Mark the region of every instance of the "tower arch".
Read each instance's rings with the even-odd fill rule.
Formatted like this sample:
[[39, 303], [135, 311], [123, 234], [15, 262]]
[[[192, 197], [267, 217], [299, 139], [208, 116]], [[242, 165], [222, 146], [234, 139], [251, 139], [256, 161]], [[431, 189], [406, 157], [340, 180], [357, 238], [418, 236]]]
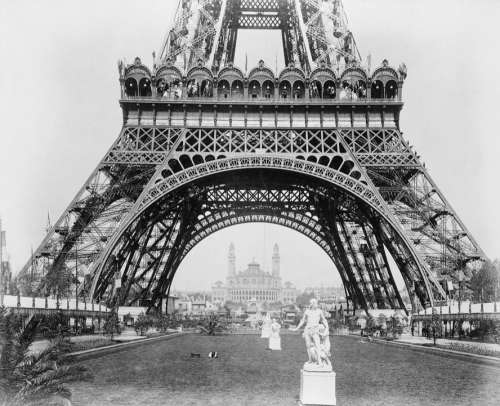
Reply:
[[[373, 218], [378, 218], [379, 223], [373, 226], [383, 230], [384, 237], [391, 250], [400, 258], [413, 258], [400, 263], [405, 269], [407, 288], [411, 280], [419, 289], [418, 294], [421, 301], [432, 300], [432, 289], [439, 289], [427, 271], [393, 219], [391, 213], [377, 195], [366, 185], [349, 177], [343, 173], [320, 165], [295, 159], [278, 158], [265, 156], [245, 156], [237, 158], [229, 158], [216, 160], [181, 171], [161, 180], [157, 179], [152, 187], [135, 206], [134, 215], [129, 217], [122, 225], [108, 246], [107, 250], [103, 252], [99, 261], [100, 267], [95, 270], [93, 290], [99, 295], [104, 293], [105, 283], [96, 292], [97, 282], [103, 276], [108, 279], [110, 270], [123, 267], [125, 259], [119, 256], [119, 247], [125, 243], [127, 237], [142, 219], [149, 216], [150, 209], [189, 185], [217, 182], [219, 178], [229, 175], [240, 173], [250, 174], [253, 170], [260, 170], [262, 174], [274, 172], [285, 174], [290, 171], [303, 178], [304, 184], [310, 182], [314, 179], [322, 185], [329, 185], [342, 194], [346, 194], [367, 209]], [[174, 272], [181, 259], [179, 255], [177, 262], [170, 264], [170, 270]], [[157, 290], [157, 294], [167, 288], [165, 280]], [[365, 294], [370, 296], [368, 282], [365, 282]], [[342, 244], [341, 237], [337, 236], [336, 245]], [[346, 238], [348, 232], [344, 226], [342, 231]], [[329, 202], [322, 203], [328, 206]], [[349, 267], [345, 262], [344, 267]]]

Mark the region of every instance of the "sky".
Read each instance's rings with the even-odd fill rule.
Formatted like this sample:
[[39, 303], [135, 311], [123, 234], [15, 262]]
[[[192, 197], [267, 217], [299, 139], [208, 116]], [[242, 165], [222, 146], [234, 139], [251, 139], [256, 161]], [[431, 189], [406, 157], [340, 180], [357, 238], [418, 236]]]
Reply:
[[[53, 0], [46, 2], [32, 0], [0, 1], [0, 61], [3, 67], [0, 73], [0, 121], [0, 216], [7, 235], [7, 253], [16, 272], [29, 257], [31, 246], [36, 247], [43, 238], [48, 212], [54, 221], [63, 211], [120, 132], [121, 122], [117, 60], [123, 58], [130, 62], [137, 55], [149, 66], [171, 24], [177, 1], [171, 0]], [[500, 258], [500, 215], [498, 208], [500, 193], [500, 138], [497, 127], [500, 87], [497, 79], [500, 59], [500, 2], [495, 0], [343, 0], [362, 58], [371, 54], [372, 70], [385, 58], [396, 67], [404, 61], [409, 69], [403, 90], [404, 107], [401, 116], [402, 131], [421, 156], [434, 180], [489, 257]], [[252, 224], [233, 227], [214, 234], [195, 247], [182, 264], [174, 282], [176, 288], [208, 289], [215, 280], [224, 280], [227, 268], [227, 249], [231, 241], [235, 243], [238, 269], [242, 269], [254, 258], [269, 270], [273, 243], [279, 243], [282, 260], [282, 277], [300, 286], [340, 284], [340, 278], [327, 257], [319, 247], [299, 233], [273, 225]], [[240, 34], [236, 54], [236, 65], [243, 67], [246, 54], [249, 68], [262, 59], [272, 68], [283, 60], [280, 39], [277, 33], [247, 31]]]

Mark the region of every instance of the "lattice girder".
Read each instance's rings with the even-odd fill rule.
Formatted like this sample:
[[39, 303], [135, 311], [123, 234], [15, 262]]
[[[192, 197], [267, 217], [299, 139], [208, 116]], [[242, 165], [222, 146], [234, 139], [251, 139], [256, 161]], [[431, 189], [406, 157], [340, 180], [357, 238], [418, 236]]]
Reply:
[[184, 0], [179, 3], [173, 27], [169, 32], [160, 51], [160, 61], [170, 60], [181, 66], [192, 66], [200, 60], [217, 70], [224, 62], [233, 62], [237, 29], [276, 29], [282, 32], [284, 56], [286, 65], [295, 60], [306, 71], [310, 71], [322, 62], [327, 62], [340, 67], [352, 62], [357, 62], [361, 59], [352, 34], [348, 29], [345, 13], [339, 0], [317, 1], [310, 0], [304, 1], [293, 0], [287, 1], [255, 1], [251, 2], [244, 0]]
[[[219, 188], [211, 188], [207, 190], [197, 190], [199, 194], [196, 199], [197, 205], [201, 204], [202, 210], [206, 212], [198, 216], [194, 226], [189, 228], [193, 232], [183, 254], [178, 260], [169, 262], [180, 263], [186, 254], [200, 241], [212, 233], [225, 227], [246, 222], [261, 221], [266, 221], [292, 228], [304, 234], [320, 245], [335, 263], [337, 268], [341, 267], [337, 258], [329, 248], [327, 235], [323, 232], [318, 218], [314, 215], [314, 211], [308, 215], [303, 213], [305, 198], [310, 192], [299, 190], [272, 191], [262, 194], [255, 194], [256, 190], [248, 189], [238, 190], [235, 194], [235, 187], [225, 187]], [[282, 202], [289, 212], [283, 211], [283, 207], [279, 210], [275, 205], [277, 196], [285, 197]], [[350, 291], [354, 290], [348, 279], [343, 277], [346, 288]], [[221, 210], [220, 199], [224, 194], [230, 195], [223, 199], [227, 207]], [[170, 280], [175, 274], [176, 269], [170, 269], [168, 273]], [[135, 283], [137, 286], [144, 275], [144, 271]], [[122, 285], [127, 284], [127, 279], [122, 275]], [[162, 218], [169, 217], [159, 213], [157, 217]], [[294, 202], [301, 204], [290, 209]], [[139, 260], [135, 261], [134, 275]], [[147, 286], [144, 292], [148, 293], [151, 286]], [[345, 214], [350, 216], [352, 212], [345, 210]], [[172, 238], [177, 238], [177, 234], [172, 232]], [[385, 304], [378, 303], [379, 307], [385, 307]], [[308, 209], [313, 210], [310, 201]], [[126, 254], [122, 261], [128, 260]], [[133, 247], [133, 251], [137, 253], [137, 248]], [[174, 242], [166, 245], [174, 246]], [[173, 229], [174, 223], [169, 226]], [[127, 286], [131, 285], [130, 279]], [[108, 286], [107, 281], [103, 286]], [[267, 195], [267, 200], [263, 199]], [[194, 197], [191, 193], [190, 198]], [[142, 247], [141, 252], [145, 251]]]
[[479, 246], [437, 186], [432, 180], [423, 166], [415, 170], [395, 169], [389, 172], [385, 169], [371, 169], [368, 173], [379, 189], [407, 234], [436, 277], [440, 279], [449, 279], [457, 283], [459, 271], [463, 271], [469, 278], [472, 274], [473, 270], [480, 265], [485, 256]]
[[[77, 268], [79, 275], [83, 276], [111, 237], [123, 217], [129, 210], [154, 172], [154, 167], [142, 165], [131, 166], [127, 164], [109, 164], [104, 157], [62, 214], [54, 224], [50, 226], [45, 237], [32, 256], [20, 271], [21, 277], [26, 277], [34, 283], [36, 289], [43, 288], [40, 283], [47, 273], [59, 272], [64, 267], [71, 272]], [[113, 151], [122, 142], [124, 130], [109, 150]]]
[[398, 130], [390, 129], [285, 129], [279, 129], [197, 128], [180, 128], [139, 126], [135, 127], [126, 126], [117, 145], [106, 155], [105, 164], [156, 165], [164, 162], [165, 154], [171, 151], [173, 143], [181, 139], [176, 151], [190, 156], [199, 155], [204, 158], [208, 156], [230, 156], [234, 154], [263, 153], [291, 154], [315, 162], [328, 159], [326, 166], [341, 166], [332, 160], [337, 156], [344, 158], [347, 152], [342, 146], [341, 139], [349, 148], [349, 152], [355, 156], [363, 167], [376, 167], [399, 166], [411, 168], [421, 167], [415, 153], [407, 146]]
[[[191, 188], [190, 194], [196, 193], [197, 187], [228, 175], [239, 180], [238, 174], [251, 173], [245, 169], [251, 168], [267, 171], [273, 168], [284, 173], [301, 169], [304, 174], [312, 175], [317, 179], [328, 180], [327, 184], [361, 201], [396, 227], [388, 209], [380, 199], [375, 191], [367, 185], [347, 179], [344, 174], [335, 171], [330, 173], [328, 169], [319, 165], [293, 159], [264, 156], [244, 156], [240, 158], [220, 159], [201, 164], [173, 173], [169, 171], [165, 172], [166, 166], [160, 166], [143, 194], [115, 234], [114, 239], [102, 253], [96, 264], [94, 279], [101, 280], [101, 274], [109, 271], [110, 267], [108, 258], [115, 257], [123, 245], [123, 235], [129, 227], [133, 227], [153, 208], [162, 203], [164, 198], [175, 194], [189, 184]], [[167, 274], [161, 272], [162, 279], [153, 289], [156, 298], [165, 294], [178, 266], [182, 260], [182, 250], [178, 248], [175, 253], [169, 255], [169, 264]], [[251, 211], [256, 209], [250, 203], [258, 202], [260, 209], [273, 210], [273, 204], [265, 206], [262, 199], [267, 197], [275, 200], [281, 195], [265, 183], [268, 193], [261, 193], [258, 189], [246, 191], [247, 202], [240, 202], [242, 209]], [[356, 294], [356, 300], [365, 309], [376, 307], [387, 307], [389, 303], [394, 303], [394, 298], [381, 298], [385, 293], [378, 292], [379, 302], [377, 303], [373, 292], [372, 281], [367, 281], [365, 290]], [[441, 293], [438, 286], [425, 271], [420, 270], [412, 275], [430, 290], [430, 284], [434, 284], [436, 292]], [[177, 247], [187, 248], [193, 232], [197, 231], [195, 225], [187, 224], [180, 243], [173, 244]], [[352, 265], [347, 262], [342, 265], [344, 274], [356, 273]], [[425, 292], [419, 292], [422, 303], [433, 299], [430, 295], [425, 296]], [[379, 268], [384, 265], [376, 259], [372, 259], [371, 265]], [[349, 244], [344, 241], [340, 241], [341, 246], [336, 247], [337, 252]], [[232, 195], [224, 197], [229, 205], [231, 197], [238, 196], [233, 190]], [[367, 272], [366, 267], [357, 266], [359, 272]], [[404, 244], [404, 238], [400, 236], [398, 242]], [[206, 205], [197, 199], [196, 205]], [[352, 277], [353, 281], [359, 282], [360, 278]], [[415, 269], [419, 269], [419, 263], [415, 263]], [[346, 208], [345, 213], [353, 213]], [[412, 252], [407, 247], [405, 253]], [[375, 270], [380, 274], [381, 270]], [[340, 182], [344, 178], [344, 183]]]

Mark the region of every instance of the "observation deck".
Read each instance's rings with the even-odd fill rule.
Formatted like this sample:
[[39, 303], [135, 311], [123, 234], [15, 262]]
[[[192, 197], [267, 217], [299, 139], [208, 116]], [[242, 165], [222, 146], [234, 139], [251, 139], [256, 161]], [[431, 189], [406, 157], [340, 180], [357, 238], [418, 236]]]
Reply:
[[154, 67], [153, 73], [136, 58], [134, 64], [126, 66], [119, 64], [121, 91], [120, 103], [124, 113], [124, 125], [149, 125], [219, 127], [358, 127], [398, 127], [399, 113], [402, 107], [402, 85], [407, 73], [403, 65], [398, 71], [390, 66], [386, 60], [370, 75], [360, 66], [354, 64], [338, 74], [324, 64], [308, 74], [291, 64], [277, 75], [262, 62], [246, 74], [231, 64], [217, 72], [212, 72], [199, 61], [198, 65], [184, 73], [170, 62]]

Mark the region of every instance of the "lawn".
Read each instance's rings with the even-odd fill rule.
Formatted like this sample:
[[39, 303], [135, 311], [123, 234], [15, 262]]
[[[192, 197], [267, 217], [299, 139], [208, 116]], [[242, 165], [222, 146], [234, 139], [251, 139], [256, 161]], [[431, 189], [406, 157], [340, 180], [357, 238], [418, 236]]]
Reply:
[[[267, 405], [297, 405], [299, 393], [300, 369], [306, 357], [303, 340], [298, 334], [282, 336], [283, 352], [266, 351], [266, 341], [254, 335], [234, 335], [210, 337], [198, 335], [190, 335], [146, 344], [83, 362], [95, 375], [94, 382], [72, 385], [74, 405]], [[462, 360], [414, 351], [392, 346], [373, 343], [361, 343], [357, 337], [333, 337], [334, 369], [337, 374], [337, 405], [406, 405], [497, 405], [500, 401], [500, 369]], [[219, 359], [208, 359], [208, 351], [218, 351]], [[192, 358], [189, 353], [201, 353], [201, 358]]]

